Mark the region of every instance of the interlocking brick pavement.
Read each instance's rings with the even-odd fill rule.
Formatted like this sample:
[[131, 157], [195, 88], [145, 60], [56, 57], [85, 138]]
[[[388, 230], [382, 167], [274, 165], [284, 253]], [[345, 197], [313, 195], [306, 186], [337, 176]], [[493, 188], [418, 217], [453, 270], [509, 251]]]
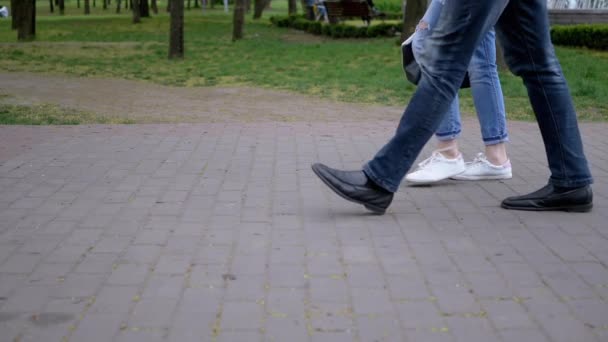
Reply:
[[[586, 123], [581, 125], [594, 176], [595, 208], [590, 214], [503, 211], [497, 204], [506, 196], [528, 192], [543, 185], [548, 177], [543, 147], [535, 123], [511, 122], [510, 156], [514, 167], [514, 178], [503, 182], [444, 182], [431, 187], [402, 187], [386, 216], [371, 216], [360, 206], [344, 201], [326, 189], [310, 170], [310, 164], [318, 160], [340, 168], [358, 168], [391, 136], [395, 122], [212, 123], [200, 124], [54, 127], [0, 126], [0, 297], [0, 341], [376, 341], [436, 341], [567, 342], [608, 341], [608, 148], [606, 123]], [[461, 144], [465, 156], [471, 159], [481, 147], [475, 121], [467, 118]]]

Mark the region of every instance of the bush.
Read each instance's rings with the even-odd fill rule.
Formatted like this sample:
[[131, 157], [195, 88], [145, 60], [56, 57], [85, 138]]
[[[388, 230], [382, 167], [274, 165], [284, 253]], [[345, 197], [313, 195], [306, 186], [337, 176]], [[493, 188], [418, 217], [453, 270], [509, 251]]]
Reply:
[[551, 27], [551, 37], [553, 44], [558, 45], [584, 47], [600, 50], [608, 50], [608, 25], [604, 24], [586, 24], [582, 25], [557, 26]]
[[310, 22], [306, 31], [313, 34], [317, 35], [321, 35], [322, 33], [322, 26], [321, 22]]
[[308, 32], [312, 34], [329, 36], [333, 38], [355, 38], [378, 37], [389, 37], [394, 35], [401, 31], [401, 24], [391, 24], [383, 23], [367, 27], [363, 26], [355, 26], [343, 24], [338, 24], [332, 25], [314, 21], [310, 21], [301, 16], [277, 17], [274, 16], [269, 19], [273, 25], [280, 27], [289, 27]]
[[396, 33], [401, 31], [401, 25], [393, 24], [388, 24], [384, 23], [378, 25], [370, 26], [367, 31], [368, 37], [394, 36]]

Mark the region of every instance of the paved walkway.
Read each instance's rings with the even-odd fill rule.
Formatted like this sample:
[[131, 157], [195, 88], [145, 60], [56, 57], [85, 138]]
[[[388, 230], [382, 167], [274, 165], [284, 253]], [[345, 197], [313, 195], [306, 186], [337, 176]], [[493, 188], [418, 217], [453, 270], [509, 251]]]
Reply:
[[[535, 123], [510, 123], [514, 179], [503, 182], [446, 182], [432, 187], [402, 188], [386, 216], [369, 216], [362, 207], [344, 201], [326, 189], [309, 169], [312, 161], [323, 161], [337, 167], [358, 167], [391, 135], [394, 121], [344, 123], [211, 123], [205, 124], [54, 127], [0, 126], [0, 341], [248, 341], [398, 341], [608, 342], [608, 124], [582, 124], [588, 156], [596, 179], [594, 212], [584, 214], [515, 212], [499, 209], [498, 202], [504, 197], [542, 187], [548, 175], [543, 151]], [[466, 156], [472, 158], [480, 146], [475, 122], [468, 120], [462, 145]]]

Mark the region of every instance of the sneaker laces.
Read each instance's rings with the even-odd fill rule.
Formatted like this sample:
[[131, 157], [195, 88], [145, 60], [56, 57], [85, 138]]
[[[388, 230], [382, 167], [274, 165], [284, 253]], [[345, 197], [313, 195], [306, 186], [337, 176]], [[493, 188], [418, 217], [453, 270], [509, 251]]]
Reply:
[[477, 154], [477, 155], [472, 162], [466, 163], [467, 166], [471, 166], [477, 164], [484, 164], [489, 166], [493, 168], [499, 168], [504, 167], [511, 164], [510, 163], [509, 158], [504, 164], [500, 165], [496, 165], [492, 163], [489, 161], [484, 153], [481, 152]]
[[472, 162], [467, 163], [468, 165], [479, 164], [488, 164], [493, 165], [487, 159], [487, 158], [484, 153], [480, 152], [481, 153], [478, 153]]
[[435, 161], [442, 159], [448, 159], [442, 155], [441, 152], [446, 151], [452, 149], [450, 148], [443, 148], [445, 149], [440, 149], [433, 151], [430, 157], [424, 160], [418, 164], [419, 170], [423, 170], [424, 169], [430, 165]]

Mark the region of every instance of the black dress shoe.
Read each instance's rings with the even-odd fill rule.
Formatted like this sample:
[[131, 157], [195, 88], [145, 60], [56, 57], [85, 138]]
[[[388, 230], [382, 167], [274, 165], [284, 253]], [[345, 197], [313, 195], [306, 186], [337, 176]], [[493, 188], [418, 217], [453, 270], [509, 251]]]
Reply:
[[393, 199], [393, 193], [386, 190], [378, 186], [370, 180], [368, 178], [363, 171], [343, 171], [330, 168], [320, 163], [312, 164], [312, 169], [321, 180], [338, 195], [347, 200], [363, 205], [369, 210], [377, 214], [384, 214]]
[[549, 184], [539, 190], [526, 195], [510, 197], [503, 200], [501, 207], [507, 209], [534, 211], [558, 211], [581, 212], [587, 212], [591, 210], [593, 206], [593, 195], [590, 185], [576, 188], [557, 188]]

